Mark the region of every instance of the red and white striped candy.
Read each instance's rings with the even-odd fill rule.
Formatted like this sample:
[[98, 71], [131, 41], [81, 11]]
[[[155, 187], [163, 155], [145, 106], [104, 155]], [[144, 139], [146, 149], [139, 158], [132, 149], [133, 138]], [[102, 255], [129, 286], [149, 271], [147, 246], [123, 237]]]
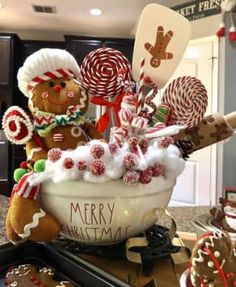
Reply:
[[134, 94], [128, 94], [130, 95], [125, 95], [122, 100], [121, 104], [121, 108], [123, 109], [127, 109], [133, 112], [134, 114], [136, 111], [136, 100]]
[[131, 81], [131, 68], [129, 62], [125, 56], [120, 52], [114, 49], [110, 48], [100, 48], [93, 51], [86, 56], [81, 65], [81, 75], [82, 83], [84, 87], [90, 95], [95, 95], [105, 97], [109, 97], [113, 98], [121, 94], [124, 89], [124, 85], [120, 85], [120, 71], [122, 71], [123, 79], [125, 81]]
[[121, 143], [127, 138], [128, 134], [128, 132], [126, 128], [122, 127], [112, 127], [110, 133], [110, 143], [116, 143], [120, 144]]
[[130, 110], [126, 109], [121, 109], [119, 112], [119, 117], [121, 125], [122, 126], [126, 127], [130, 125], [130, 123], [133, 117], [133, 113]]
[[141, 130], [145, 129], [148, 125], [148, 119], [143, 117], [138, 116], [134, 116], [136, 117], [133, 117], [131, 124], [131, 126], [137, 129]]
[[33, 176], [33, 173], [27, 173], [22, 177], [16, 187], [15, 192], [20, 196], [24, 198], [32, 199], [36, 200], [38, 195], [40, 185], [32, 185], [30, 184], [30, 180]]
[[203, 118], [207, 108], [208, 98], [206, 89], [199, 79], [194, 77], [186, 76], [184, 77], [180, 77], [171, 82], [165, 91], [163, 97], [162, 102], [167, 105], [171, 108], [171, 117], [170, 121], [173, 123], [186, 125], [187, 127], [191, 128], [197, 125]]

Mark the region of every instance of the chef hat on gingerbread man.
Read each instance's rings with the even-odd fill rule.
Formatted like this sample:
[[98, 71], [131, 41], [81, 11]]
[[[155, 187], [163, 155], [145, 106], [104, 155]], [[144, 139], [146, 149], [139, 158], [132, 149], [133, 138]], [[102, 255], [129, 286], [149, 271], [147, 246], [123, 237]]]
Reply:
[[23, 65], [19, 70], [17, 75], [18, 83], [19, 88], [26, 97], [30, 97], [30, 93], [37, 84], [53, 79], [65, 77], [72, 77], [78, 79], [80, 73], [80, 69], [74, 57], [69, 53], [65, 50], [45, 48], [36, 52], [28, 57], [25, 61]]

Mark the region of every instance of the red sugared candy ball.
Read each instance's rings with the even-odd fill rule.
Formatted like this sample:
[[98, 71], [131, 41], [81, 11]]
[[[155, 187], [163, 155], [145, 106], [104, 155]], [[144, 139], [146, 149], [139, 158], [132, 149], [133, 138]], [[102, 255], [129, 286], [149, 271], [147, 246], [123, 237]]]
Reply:
[[139, 178], [139, 182], [144, 183], [142, 184], [147, 184], [151, 182], [152, 178], [152, 171], [149, 169], [147, 169], [143, 171], [140, 171]]
[[152, 174], [154, 177], [163, 176], [165, 173], [165, 169], [162, 165], [156, 164], [152, 167]]
[[63, 161], [63, 167], [67, 169], [71, 169], [74, 165], [74, 163], [73, 159], [68, 157], [69, 158], [65, 158]]
[[81, 170], [85, 170], [87, 168], [87, 164], [86, 161], [82, 160], [80, 161], [78, 161], [76, 165], [77, 169], [83, 171]]
[[105, 171], [105, 165], [102, 160], [97, 159], [93, 161], [90, 167], [90, 170], [93, 175], [98, 176], [103, 175]]
[[129, 184], [129, 186], [137, 183], [139, 179], [139, 175], [137, 171], [128, 171], [124, 174], [123, 179], [123, 180], [128, 186]]
[[137, 160], [135, 156], [136, 155], [130, 154], [126, 154], [123, 159], [123, 166], [127, 169], [131, 169], [136, 167], [137, 165]]
[[95, 159], [99, 159], [104, 155], [105, 151], [103, 146], [98, 144], [96, 144], [92, 146], [90, 151], [92, 155]]
[[53, 162], [55, 162], [61, 158], [62, 154], [62, 152], [60, 148], [54, 148], [48, 151], [48, 159]]

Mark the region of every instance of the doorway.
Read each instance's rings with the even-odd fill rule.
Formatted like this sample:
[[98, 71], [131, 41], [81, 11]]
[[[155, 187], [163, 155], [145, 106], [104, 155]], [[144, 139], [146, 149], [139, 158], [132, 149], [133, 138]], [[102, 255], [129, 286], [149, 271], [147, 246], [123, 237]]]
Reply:
[[[171, 206], [186, 206], [193, 205], [197, 206], [202, 205], [214, 205], [216, 202], [217, 188], [218, 187], [222, 186], [222, 166], [217, 165], [217, 161], [219, 157], [221, 147], [218, 145], [214, 145], [198, 151], [192, 154], [186, 163], [186, 167], [183, 173], [178, 178], [170, 203]], [[207, 115], [211, 114], [219, 110], [218, 106], [218, 40], [216, 37], [208, 37], [206, 38], [190, 41], [182, 60], [171, 80], [172, 80], [180, 76], [193, 76], [198, 78], [205, 86], [208, 93], [208, 108], [206, 114]]]

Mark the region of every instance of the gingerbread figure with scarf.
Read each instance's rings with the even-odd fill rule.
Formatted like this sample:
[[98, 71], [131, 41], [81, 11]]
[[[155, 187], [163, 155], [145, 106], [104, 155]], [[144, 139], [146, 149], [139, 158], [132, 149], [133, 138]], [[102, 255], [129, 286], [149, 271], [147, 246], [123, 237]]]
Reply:
[[[26, 144], [27, 161], [33, 163], [42, 159], [47, 159], [48, 151], [54, 148], [58, 148], [62, 150], [73, 149], [87, 142], [91, 139], [102, 139], [102, 136], [90, 122], [86, 121], [84, 115], [88, 107], [88, 97], [86, 92], [78, 81], [80, 70], [73, 56], [65, 50], [55, 49], [41, 49], [30, 56], [26, 59], [23, 65], [19, 70], [17, 76], [19, 89], [29, 99], [28, 104], [31, 116], [27, 115], [22, 109], [16, 106], [10, 107], [4, 115], [2, 124], [7, 138], [14, 144]], [[22, 239], [27, 239], [39, 241], [46, 241], [54, 238], [59, 234], [60, 226], [56, 219], [55, 219], [41, 209], [38, 199], [39, 186], [31, 186], [30, 179], [33, 173], [31, 172], [23, 175], [13, 189], [13, 193], [6, 223], [8, 238], [12, 241], [16, 241]]]

